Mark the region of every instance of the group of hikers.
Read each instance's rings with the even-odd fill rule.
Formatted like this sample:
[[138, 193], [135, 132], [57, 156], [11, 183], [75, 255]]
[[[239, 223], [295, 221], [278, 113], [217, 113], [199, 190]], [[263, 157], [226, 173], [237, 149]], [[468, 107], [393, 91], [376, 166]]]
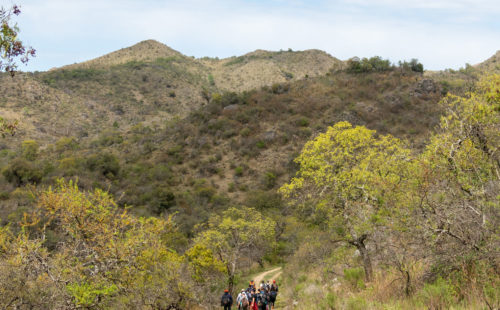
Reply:
[[[272, 284], [263, 280], [258, 288], [253, 280], [251, 280], [247, 288], [241, 290], [236, 299], [236, 303], [239, 310], [272, 310], [278, 294], [278, 286], [275, 279]], [[226, 288], [221, 299], [221, 306], [223, 306], [225, 310], [230, 310], [233, 304], [233, 300], [232, 296]]]

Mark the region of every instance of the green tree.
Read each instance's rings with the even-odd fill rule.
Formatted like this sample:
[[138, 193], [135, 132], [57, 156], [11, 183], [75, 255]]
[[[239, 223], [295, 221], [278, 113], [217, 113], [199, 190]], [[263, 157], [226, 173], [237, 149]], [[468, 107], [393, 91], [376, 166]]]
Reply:
[[[35, 57], [35, 50], [30, 47], [25, 47], [22, 42], [18, 38], [19, 29], [16, 24], [12, 23], [12, 17], [21, 14], [20, 8], [16, 5], [14, 5], [10, 8], [0, 7], [0, 71], [4, 71], [9, 72], [13, 77], [17, 68], [16, 59], [19, 58], [22, 63], [28, 62], [30, 57]], [[3, 136], [9, 134], [13, 135], [17, 127], [17, 121], [11, 122], [6, 121], [0, 116], [0, 134]]]
[[200, 233], [195, 239], [195, 243], [194, 247], [201, 245], [211, 250], [213, 254], [224, 266], [229, 290], [233, 290], [236, 273], [243, 262], [241, 258], [257, 259], [262, 258], [267, 251], [274, 246], [275, 238], [275, 222], [270, 219], [263, 217], [261, 213], [254, 209], [246, 207], [233, 207], [223, 212], [222, 216], [213, 216], [208, 225], [208, 229]]
[[43, 172], [33, 163], [26, 160], [22, 158], [16, 158], [10, 162], [8, 166], [3, 169], [2, 173], [7, 180], [9, 182], [16, 186], [20, 186], [25, 185], [31, 183], [36, 183], [40, 182], [43, 176]]
[[38, 143], [34, 140], [26, 140], [22, 142], [22, 154], [24, 158], [31, 161], [35, 160], [38, 154], [39, 147]]
[[1, 25], [0, 32], [0, 70], [4, 70], [14, 75], [15, 71], [17, 68], [16, 59], [19, 58], [22, 63], [28, 62], [30, 57], [35, 57], [35, 50], [30, 47], [25, 47], [18, 37], [19, 29], [16, 24], [12, 24], [12, 17], [21, 14], [20, 8], [16, 5], [14, 5], [10, 8], [6, 9], [4, 7], [0, 7], [0, 21]]
[[370, 252], [366, 245], [368, 241], [373, 241], [372, 236], [377, 227], [384, 224], [384, 219], [394, 206], [395, 192], [400, 192], [401, 181], [405, 178], [406, 163], [410, 158], [410, 151], [404, 147], [401, 141], [391, 136], [377, 136], [374, 131], [361, 126], [353, 127], [347, 122], [340, 122], [331, 127], [327, 131], [305, 145], [301, 153], [295, 160], [301, 167], [291, 182], [282, 186], [279, 191], [298, 211], [302, 217], [331, 231], [333, 240], [355, 247], [360, 253], [367, 281], [371, 281], [373, 274]]

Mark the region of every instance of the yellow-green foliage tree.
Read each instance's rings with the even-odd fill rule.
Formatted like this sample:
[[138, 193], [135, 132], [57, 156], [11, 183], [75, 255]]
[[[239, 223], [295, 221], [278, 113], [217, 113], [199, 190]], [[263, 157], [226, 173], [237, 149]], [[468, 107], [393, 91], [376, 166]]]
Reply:
[[6, 277], [0, 293], [0, 305], [7, 310], [27, 305], [38, 308], [75, 308], [96, 309], [111, 308], [148, 309], [183, 308], [191, 298], [188, 268], [184, 258], [169, 246], [176, 232], [171, 219], [139, 218], [129, 215], [125, 210], [118, 208], [110, 195], [100, 190], [89, 193], [82, 193], [75, 184], [61, 182], [56, 190], [49, 189], [39, 195], [36, 209], [33, 213], [25, 215], [20, 232], [16, 234], [7, 227], [0, 229], [0, 265], [2, 277]]
[[446, 273], [459, 269], [470, 273], [465, 278], [471, 282], [478, 282], [474, 273], [478, 264], [486, 263], [498, 278], [498, 254], [500, 230], [500, 149], [500, 75], [494, 75], [479, 82], [477, 90], [466, 97], [449, 96], [442, 101], [447, 109], [446, 114], [442, 117], [440, 127], [421, 156], [417, 187], [423, 226], [432, 237], [432, 247], [434, 254]]
[[208, 229], [200, 233], [195, 239], [195, 243], [194, 248], [199, 247], [209, 249], [215, 258], [223, 264], [225, 270], [229, 291], [233, 290], [235, 276], [241, 264], [248, 264], [255, 260], [260, 258], [275, 245], [275, 221], [265, 218], [262, 214], [253, 208], [243, 207], [233, 207], [223, 212], [222, 216], [213, 216], [208, 223]]
[[367, 242], [374, 241], [372, 236], [377, 227], [384, 224], [384, 219], [389, 215], [397, 197], [402, 194], [401, 187], [406, 177], [406, 166], [410, 159], [410, 151], [404, 147], [401, 141], [391, 136], [377, 136], [374, 131], [361, 126], [353, 127], [349, 122], [340, 122], [305, 145], [301, 153], [295, 160], [301, 167], [291, 182], [282, 186], [280, 191], [286, 199], [296, 207], [302, 217], [332, 231], [332, 239], [355, 247], [359, 252], [363, 262], [366, 278], [369, 282], [373, 275], [370, 251], [366, 246]]

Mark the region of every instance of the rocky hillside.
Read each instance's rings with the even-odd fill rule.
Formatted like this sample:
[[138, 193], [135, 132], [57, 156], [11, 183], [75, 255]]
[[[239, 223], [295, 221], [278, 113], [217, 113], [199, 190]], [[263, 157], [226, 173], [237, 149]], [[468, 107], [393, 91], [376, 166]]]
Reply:
[[[291, 82], [306, 77], [313, 77], [323, 75], [333, 68], [340, 68], [342, 62], [321, 51], [313, 50], [301, 52], [274, 52], [258, 51], [241, 56], [221, 60], [204, 58], [196, 59], [186, 56], [154, 40], [148, 40], [89, 61], [35, 74], [19, 74], [12, 79], [6, 75], [0, 76], [1, 112], [8, 118], [19, 119], [21, 135], [39, 139], [48, 139], [62, 135], [80, 137], [96, 134], [100, 129], [115, 126], [127, 128], [132, 124], [140, 122], [153, 125], [175, 118], [182, 118], [210, 101], [212, 93], [228, 91], [246, 91], [277, 83]], [[40, 128], [39, 123], [50, 124], [47, 128]]]

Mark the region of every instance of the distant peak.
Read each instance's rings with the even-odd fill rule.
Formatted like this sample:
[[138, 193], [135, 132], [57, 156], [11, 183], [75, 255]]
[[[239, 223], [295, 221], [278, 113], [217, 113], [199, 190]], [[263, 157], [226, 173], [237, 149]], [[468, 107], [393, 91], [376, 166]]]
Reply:
[[65, 68], [77, 68], [82, 67], [86, 68], [91, 67], [103, 67], [117, 65], [133, 61], [151, 61], [159, 58], [178, 57], [185, 57], [183, 54], [156, 40], [149, 39], [135, 44], [129, 47], [124, 48], [85, 62], [73, 65], [66, 66]]
[[160, 42], [153, 39], [149, 39], [147, 40], [141, 41], [131, 46], [130, 48], [138, 46], [149, 46], [153, 47], [166, 48], [164, 47], [171, 49], [168, 46]]
[[151, 39], [147, 40], [146, 40], [136, 43], [136, 44], [126, 48], [122, 49], [123, 50], [130, 50], [145, 49], [152, 50], [170, 54], [175, 54], [182, 55], [181, 53], [162, 43], [158, 41]]

